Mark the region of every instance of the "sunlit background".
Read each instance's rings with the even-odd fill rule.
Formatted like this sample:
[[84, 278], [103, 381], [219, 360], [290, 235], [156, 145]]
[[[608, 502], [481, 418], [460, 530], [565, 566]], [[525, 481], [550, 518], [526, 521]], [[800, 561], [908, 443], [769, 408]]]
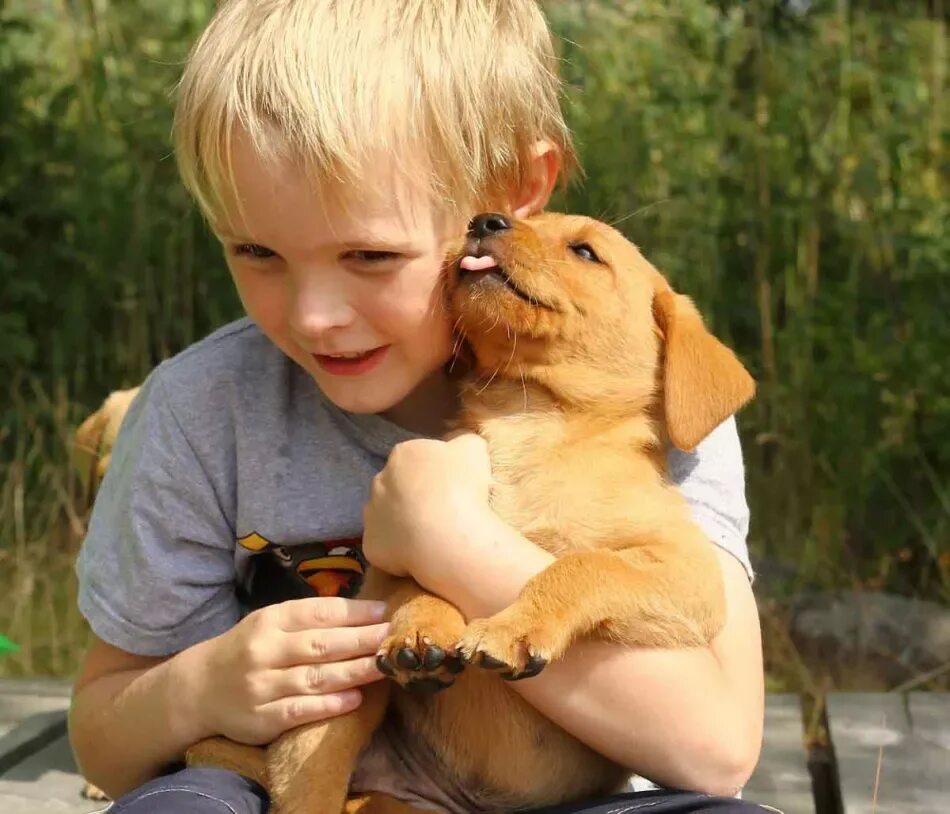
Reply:
[[[764, 625], [771, 688], [817, 693], [824, 687], [946, 686], [950, 586], [950, 231], [946, 20], [943, 1], [740, 0], [551, 0], [544, 5], [560, 40], [568, 106], [586, 174], [556, 205], [616, 222], [703, 309], [715, 331], [738, 351], [760, 383], [758, 399], [740, 416], [753, 518], [750, 540]], [[72, 565], [88, 516], [88, 501], [70, 467], [67, 441], [76, 424], [112, 390], [138, 383], [155, 364], [240, 313], [218, 247], [178, 184], [169, 141], [173, 88], [189, 46], [211, 13], [212, 0], [8, 0], [0, 4], [0, 435], [0, 631], [21, 645], [19, 653], [0, 658], [0, 675], [72, 674], [87, 633], [76, 608]]]

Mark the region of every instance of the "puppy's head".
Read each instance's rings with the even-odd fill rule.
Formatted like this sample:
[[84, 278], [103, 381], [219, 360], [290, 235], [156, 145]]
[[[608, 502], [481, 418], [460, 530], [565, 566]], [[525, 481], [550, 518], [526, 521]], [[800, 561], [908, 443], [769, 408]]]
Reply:
[[733, 353], [710, 334], [689, 298], [674, 293], [665, 279], [618, 231], [600, 222], [580, 216], [542, 214], [523, 221], [488, 212], [472, 220], [464, 247], [451, 265], [448, 299], [460, 332], [471, 350], [478, 374], [539, 383], [565, 404], [623, 414], [660, 408], [672, 444], [688, 451], [753, 396], [755, 384]]

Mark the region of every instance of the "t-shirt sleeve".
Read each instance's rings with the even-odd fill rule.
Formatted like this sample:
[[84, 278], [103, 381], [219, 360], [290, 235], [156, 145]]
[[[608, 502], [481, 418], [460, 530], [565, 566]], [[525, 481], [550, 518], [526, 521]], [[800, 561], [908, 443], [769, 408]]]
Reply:
[[670, 478], [678, 487], [688, 502], [694, 519], [710, 540], [734, 556], [745, 567], [750, 579], [754, 578], [747, 545], [747, 537], [749, 526], [749, 509], [746, 501], [743, 457], [735, 419], [731, 416], [700, 443], [694, 452], [684, 452], [671, 447], [668, 457]]
[[98, 638], [136, 655], [166, 656], [228, 630], [241, 616], [234, 590], [234, 535], [219, 498], [226, 484], [214, 484], [174, 411], [159, 367], [146, 381], [125, 418], [112, 453], [111, 462], [96, 499], [87, 535], [77, 560], [78, 606]]

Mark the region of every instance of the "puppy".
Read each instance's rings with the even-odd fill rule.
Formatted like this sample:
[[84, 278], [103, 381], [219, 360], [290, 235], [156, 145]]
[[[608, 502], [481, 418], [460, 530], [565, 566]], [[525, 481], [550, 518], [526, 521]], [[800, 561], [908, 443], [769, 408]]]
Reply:
[[107, 471], [111, 457], [111, 452], [124, 416], [140, 388], [135, 387], [125, 390], [114, 391], [105, 400], [98, 410], [88, 417], [77, 429], [73, 438], [72, 461], [74, 470], [79, 477], [91, 502], [99, 483]]
[[[724, 623], [725, 599], [714, 547], [692, 521], [685, 501], [665, 477], [666, 446], [689, 450], [753, 396], [755, 384], [736, 357], [707, 331], [699, 314], [618, 231], [585, 217], [545, 214], [520, 222], [490, 212], [472, 220], [465, 245], [449, 269], [446, 298], [473, 361], [473, 375], [464, 387], [461, 426], [487, 440], [494, 480], [492, 507], [506, 522], [559, 559], [527, 583], [515, 604], [490, 618], [466, 621], [455, 607], [409, 581], [371, 570], [361, 595], [388, 601], [393, 632], [380, 650], [378, 663], [395, 681], [369, 686], [361, 709], [339, 719], [290, 731], [269, 747], [265, 762], [218, 738], [203, 742], [189, 752], [189, 763], [228, 764], [267, 783], [279, 814], [315, 814], [408, 812], [435, 804], [452, 813], [525, 809], [614, 792], [630, 773], [592, 750], [539, 714], [504, 683], [536, 675], [580, 638], [607, 639], [627, 646], [686, 647], [708, 644]], [[356, 772], [355, 795], [347, 799], [358, 758], [384, 776], [390, 768], [414, 776], [403, 785], [374, 780], [373, 771]], [[428, 787], [425, 798], [413, 796], [413, 782]]]
[[[98, 410], [89, 416], [77, 429], [73, 437], [71, 460], [73, 470], [82, 486], [86, 498], [90, 506], [100, 482], [108, 468], [111, 457], [111, 451], [123, 419], [130, 405], [140, 388], [136, 387], [126, 390], [114, 391], [105, 400]], [[87, 800], [104, 801], [110, 799], [97, 786], [87, 782], [81, 793]]]

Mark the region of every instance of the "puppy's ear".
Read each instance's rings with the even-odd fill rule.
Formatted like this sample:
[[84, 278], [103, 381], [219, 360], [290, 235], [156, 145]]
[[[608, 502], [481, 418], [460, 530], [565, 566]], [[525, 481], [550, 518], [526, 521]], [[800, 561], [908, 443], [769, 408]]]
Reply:
[[665, 416], [669, 437], [674, 446], [685, 451], [693, 450], [706, 436], [753, 397], [755, 390], [755, 382], [732, 351], [719, 341], [707, 330], [697, 309], [689, 298], [675, 293], [666, 286], [655, 292], [653, 304], [654, 318], [664, 341], [663, 383]]
[[112, 392], [96, 412], [91, 415], [77, 428], [73, 440], [73, 465], [90, 497], [94, 494], [99, 482], [105, 475], [111, 460], [111, 452], [123, 420], [134, 398], [138, 394], [140, 387]]
[[99, 478], [97, 468], [100, 461], [100, 445], [108, 420], [104, 412], [100, 409], [85, 419], [76, 431], [73, 438], [72, 457], [73, 467], [81, 482], [87, 496], [94, 494], [96, 485]]

